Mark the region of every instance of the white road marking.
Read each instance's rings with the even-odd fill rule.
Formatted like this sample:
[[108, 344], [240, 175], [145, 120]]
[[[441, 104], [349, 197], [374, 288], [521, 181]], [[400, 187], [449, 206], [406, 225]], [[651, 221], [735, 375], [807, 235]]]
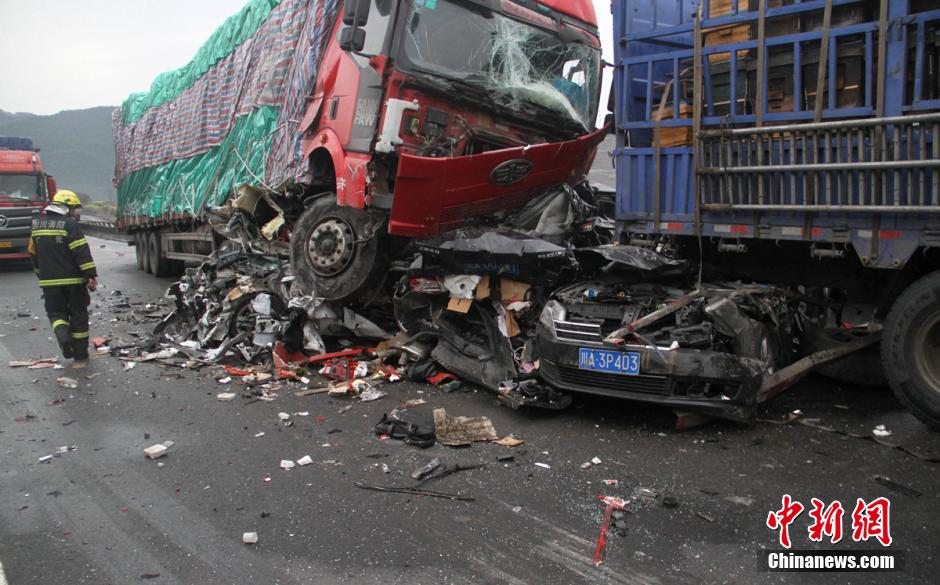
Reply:
[[7, 585], [8, 583], [5, 577], [5, 573], [4, 571], [2, 562], [0, 562], [0, 585]]

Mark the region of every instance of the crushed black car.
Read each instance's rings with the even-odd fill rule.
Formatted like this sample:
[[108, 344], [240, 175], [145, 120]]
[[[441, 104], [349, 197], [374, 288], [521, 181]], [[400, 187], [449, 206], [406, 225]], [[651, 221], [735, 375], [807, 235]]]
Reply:
[[739, 421], [753, 418], [765, 376], [792, 362], [794, 313], [792, 309], [793, 296], [785, 288], [719, 282], [698, 284], [697, 270], [643, 247], [611, 245], [579, 250], [579, 260], [601, 264], [594, 277], [561, 287], [543, 307], [537, 328], [536, 349], [542, 381], [555, 388], [572, 393], [587, 393], [653, 403]]

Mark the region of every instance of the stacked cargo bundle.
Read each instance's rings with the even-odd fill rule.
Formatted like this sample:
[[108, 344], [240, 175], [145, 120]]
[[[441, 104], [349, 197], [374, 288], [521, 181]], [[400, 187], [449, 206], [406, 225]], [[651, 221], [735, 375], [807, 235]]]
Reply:
[[[852, 27], [877, 20], [878, 0], [833, 1], [827, 27], [825, 11], [790, 0], [766, 0], [763, 34], [760, 34], [759, 0], [711, 0], [702, 4], [701, 36], [704, 84], [703, 115], [720, 117], [729, 115], [754, 116], [757, 108], [758, 45], [765, 46], [765, 113], [812, 112], [815, 108], [820, 58], [829, 59], [832, 69], [824, 68], [822, 98], [825, 109], [851, 109], [864, 107], [877, 61], [871, 30], [851, 34]], [[660, 124], [660, 147], [667, 147], [692, 144], [693, 93], [695, 69], [693, 59], [682, 58], [676, 73], [666, 72], [653, 87], [650, 121], [687, 120], [679, 128]], [[681, 45], [692, 49], [696, 32], [687, 20], [665, 28], [657, 21], [656, 36], [639, 33], [636, 48], [629, 45], [626, 52], [646, 56], [650, 50], [664, 54]], [[822, 34], [831, 39], [827, 51], [821, 50]], [[831, 105], [828, 88], [831, 82], [835, 88], [835, 102]], [[661, 63], [653, 63], [654, 77], [661, 68]], [[841, 31], [838, 36], [830, 36], [833, 30]], [[669, 94], [678, 89], [678, 98]], [[643, 21], [638, 18], [631, 23], [636, 25]], [[731, 92], [732, 78], [736, 87]]]
[[191, 62], [177, 70], [159, 75], [148, 92], [133, 94], [112, 115], [116, 159], [115, 180], [118, 190], [118, 223], [123, 227], [161, 222], [188, 222], [201, 217], [206, 207], [219, 204], [233, 194], [239, 184], [260, 179], [271, 185], [306, 174], [306, 161], [296, 153], [297, 126], [312, 90], [328, 34], [336, 20], [338, 0], [250, 0], [241, 11], [227, 20], [199, 50]]
[[[940, 194], [933, 160], [940, 156], [936, 111], [940, 108], [940, 13], [935, 0], [890, 1], [881, 0], [689, 0], [679, 3], [663, 0], [614, 2], [615, 36], [619, 39], [616, 76], [618, 144], [615, 160], [622, 188], [632, 196], [618, 199], [618, 219], [637, 222], [633, 228], [649, 233], [668, 225], [675, 231], [693, 231], [696, 217], [707, 235], [720, 213], [795, 210], [851, 210], [863, 205], [873, 209], [931, 210]], [[780, 237], [806, 240], [811, 232], [803, 227], [781, 231]], [[758, 234], [757, 218], [745, 220], [755, 225], [739, 231]], [[888, 264], [885, 254], [864, 261]], [[718, 230], [726, 228], [726, 218], [716, 222]]]

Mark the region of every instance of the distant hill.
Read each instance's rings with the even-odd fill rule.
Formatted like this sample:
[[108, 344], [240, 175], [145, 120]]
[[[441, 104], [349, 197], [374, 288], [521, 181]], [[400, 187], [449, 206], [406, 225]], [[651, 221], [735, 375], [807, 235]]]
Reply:
[[115, 201], [115, 191], [111, 184], [114, 168], [114, 155], [111, 132], [111, 115], [114, 107], [107, 106], [80, 110], [70, 110], [43, 116], [25, 113], [10, 113], [0, 110], [0, 135], [11, 135], [31, 138], [40, 149], [40, 153], [46, 172], [53, 175], [60, 187], [89, 194], [93, 200]]

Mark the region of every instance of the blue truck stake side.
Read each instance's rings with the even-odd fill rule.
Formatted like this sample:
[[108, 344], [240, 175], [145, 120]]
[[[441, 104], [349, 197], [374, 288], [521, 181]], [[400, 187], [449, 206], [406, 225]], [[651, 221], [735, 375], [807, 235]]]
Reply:
[[940, 4], [933, 0], [613, 0], [615, 54], [616, 214], [621, 242], [644, 246], [669, 246], [693, 260], [739, 272], [742, 279], [820, 291], [827, 305], [840, 307], [830, 320], [830, 342], [838, 344], [852, 324], [873, 323], [867, 330], [881, 330], [880, 359], [884, 377], [902, 403], [927, 425], [940, 430]]

